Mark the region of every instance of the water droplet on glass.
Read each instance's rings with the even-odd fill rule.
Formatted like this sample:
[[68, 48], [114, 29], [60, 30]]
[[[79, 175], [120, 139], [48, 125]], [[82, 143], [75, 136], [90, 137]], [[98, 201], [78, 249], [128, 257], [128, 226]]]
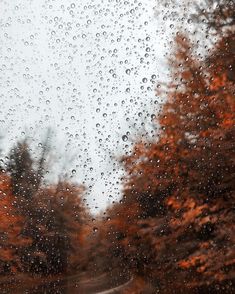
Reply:
[[123, 134], [122, 139], [125, 143], [128, 139], [129, 138], [125, 135], [124, 136]]
[[93, 231], [95, 234], [98, 230], [98, 228], [96, 227], [95, 228], [94, 226]]

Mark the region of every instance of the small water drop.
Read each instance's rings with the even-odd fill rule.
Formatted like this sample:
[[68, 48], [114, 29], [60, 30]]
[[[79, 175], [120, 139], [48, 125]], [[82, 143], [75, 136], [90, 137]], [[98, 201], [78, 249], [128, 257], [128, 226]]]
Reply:
[[125, 135], [124, 136], [123, 134], [122, 139], [125, 143], [128, 139], [129, 138]]

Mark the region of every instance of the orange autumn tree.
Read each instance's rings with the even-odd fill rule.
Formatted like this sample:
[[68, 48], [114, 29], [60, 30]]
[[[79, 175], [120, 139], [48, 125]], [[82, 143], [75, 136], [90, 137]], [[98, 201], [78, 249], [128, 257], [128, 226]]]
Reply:
[[[175, 60], [170, 62], [173, 69], [173, 82], [167, 87], [168, 97], [162, 113], [158, 119], [162, 130], [160, 134], [156, 134], [156, 142], [143, 142], [136, 144], [132, 156], [125, 159], [125, 164], [130, 177], [124, 193], [136, 194], [145, 211], [150, 210], [147, 215], [153, 215], [161, 209], [164, 213], [164, 204], [162, 208], [165, 197], [178, 189], [183, 190], [190, 178], [190, 188], [204, 194], [211, 199], [221, 194], [225, 195], [221, 184], [219, 188], [220, 177], [231, 177], [233, 169], [232, 154], [228, 152], [228, 147], [233, 151], [232, 137], [234, 130], [234, 85], [226, 76], [226, 71], [219, 76], [214, 76], [214, 71], [210, 73], [211, 67], [203, 68], [200, 62], [192, 54], [192, 46], [184, 36], [177, 36], [176, 41], [178, 48], [175, 55]], [[226, 141], [226, 135], [230, 137], [225, 150], [217, 145]], [[153, 196], [158, 194], [158, 200]]]
[[24, 224], [24, 218], [18, 214], [16, 208], [14, 207], [15, 199], [11, 192], [10, 179], [6, 174], [2, 173], [0, 175], [0, 236], [1, 234], [0, 243], [0, 273], [5, 274], [14, 273], [22, 270], [22, 263], [20, 257], [20, 253], [22, 249], [31, 244], [32, 240], [22, 235], [23, 228]]
[[[176, 255], [177, 264], [183, 272], [186, 284], [199, 286], [207, 283], [211, 285], [222, 281], [234, 279], [234, 262], [235, 252], [233, 248], [235, 240], [231, 235], [235, 227], [235, 221], [233, 213], [235, 180], [234, 166], [235, 160], [235, 118], [234, 81], [231, 77], [231, 69], [235, 63], [233, 48], [235, 34], [230, 31], [217, 43], [206, 61], [205, 67], [200, 63], [193, 61], [188, 65], [190, 49], [192, 45], [185, 43], [185, 39], [180, 37], [177, 58], [177, 62], [173, 64], [175, 70], [174, 79], [181, 81], [176, 86], [171, 84], [169, 97], [159, 122], [164, 129], [162, 136], [166, 140], [170, 138], [178, 148], [176, 153], [180, 156], [176, 161], [182, 164], [179, 169], [178, 181], [181, 185], [173, 194], [168, 196], [165, 203], [170, 209], [169, 215], [173, 214], [173, 218], [169, 222], [170, 227], [174, 230], [175, 240], [184, 240], [174, 247], [184, 248], [187, 257], [180, 256], [180, 249]], [[183, 64], [183, 68], [177, 76], [177, 64]]]
[[[139, 243], [146, 242], [149, 252], [142, 253], [142, 266], [139, 271], [157, 289], [163, 293], [173, 289], [179, 291], [187, 291], [191, 288], [201, 288], [214, 290], [219, 284], [225, 292], [231, 290], [231, 282], [235, 276], [234, 265], [235, 256], [233, 231], [235, 227], [235, 220], [233, 211], [235, 194], [234, 190], [235, 180], [235, 102], [234, 98], [235, 86], [231, 71], [235, 61], [233, 52], [234, 34], [230, 31], [216, 44], [209, 57], [204, 60], [193, 52], [193, 44], [185, 36], [177, 35], [176, 40], [175, 57], [170, 60], [172, 71], [172, 82], [166, 87], [167, 97], [163, 110], [158, 119], [161, 129], [160, 133], [155, 133], [155, 140], [144, 140], [137, 142], [131, 156], [124, 157], [124, 162], [127, 173], [127, 182], [124, 188], [123, 206], [128, 203], [127, 210], [131, 203], [137, 205], [137, 212], [128, 229], [122, 224], [124, 236], [121, 244], [129, 244], [125, 248], [127, 258], [134, 255], [130, 251], [140, 255]], [[113, 213], [117, 223], [125, 222], [125, 218]], [[136, 242], [135, 237], [131, 232], [133, 225], [140, 241]], [[227, 61], [223, 62], [224, 54], [225, 52]], [[162, 91], [156, 95], [164, 95]], [[229, 289], [223, 288], [225, 283]]]
[[[176, 60], [172, 65], [175, 71], [174, 76], [174, 83], [169, 86], [169, 91], [168, 100], [159, 121], [164, 131], [161, 135], [161, 140], [166, 140], [168, 145], [171, 140], [171, 148], [178, 148], [171, 152], [177, 152], [180, 157], [177, 163], [181, 164], [179, 171], [181, 173], [185, 171], [188, 179], [190, 177], [190, 186], [191, 190], [204, 194], [208, 201], [220, 196], [224, 197], [229, 196], [226, 192], [226, 186], [220, 183], [226, 179], [230, 179], [230, 186], [233, 182], [231, 177], [234, 171], [234, 146], [233, 142], [234, 134], [234, 112], [235, 108], [234, 95], [234, 82], [229, 79], [229, 66], [220, 66], [224, 57], [221, 53], [218, 57], [218, 51], [223, 50], [220, 45], [224, 44], [224, 52], [227, 48], [228, 37], [222, 39], [219, 44], [214, 50], [212, 55], [208, 58], [206, 69], [196, 60], [191, 58], [191, 52], [192, 45], [183, 37], [177, 37], [178, 48], [176, 56]], [[234, 63], [234, 54], [230, 51], [230, 61]], [[234, 41], [234, 35], [229, 35], [230, 42]], [[233, 189], [231, 185], [227, 190]]]
[[[84, 187], [78, 184], [72, 183], [65, 178], [54, 184], [43, 182], [46, 161], [45, 152], [42, 152], [39, 159], [35, 159], [26, 140], [22, 142], [18, 142], [11, 151], [7, 165], [7, 170], [9, 174], [9, 188], [14, 197], [14, 207], [20, 217], [23, 221], [22, 234], [25, 238], [29, 238], [32, 242], [19, 251], [22, 267], [22, 271], [28, 274], [34, 274], [45, 275], [70, 272], [80, 270], [82, 256], [81, 252], [83, 244], [83, 229], [88, 213], [82, 200], [84, 192]], [[48, 146], [43, 147], [48, 149]]]

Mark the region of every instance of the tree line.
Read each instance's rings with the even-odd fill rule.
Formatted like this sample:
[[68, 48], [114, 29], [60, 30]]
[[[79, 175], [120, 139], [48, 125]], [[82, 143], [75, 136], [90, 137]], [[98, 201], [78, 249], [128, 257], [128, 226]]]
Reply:
[[235, 223], [234, 207], [235, 193], [235, 38], [234, 21], [235, 1], [215, 1], [209, 0], [197, 7], [197, 13], [193, 15], [195, 21], [206, 26], [212, 46], [204, 48], [207, 52], [204, 58], [200, 50], [196, 50], [198, 41], [182, 33], [176, 33], [172, 56], [169, 60], [171, 72], [171, 81], [156, 91], [156, 95], [165, 98], [165, 103], [155, 122], [155, 132], [153, 136], [143, 137], [134, 144], [131, 155], [126, 155], [121, 159], [126, 171], [123, 187], [123, 195], [120, 202], [109, 208], [99, 224], [99, 249], [106, 258], [106, 262], [99, 265], [108, 271], [110, 266], [115, 268], [119, 274], [137, 277], [127, 293], [191, 293], [233, 293], [235, 273], [235, 239], [234, 235]]
[[43, 180], [45, 173], [45, 165], [46, 161], [45, 150], [48, 146], [43, 146], [43, 151], [39, 159], [33, 158], [30, 148], [26, 140], [17, 143], [11, 151], [6, 161], [1, 170], [0, 177], [0, 205], [1, 213], [0, 232], [1, 236], [0, 243], [0, 274], [6, 274], [25, 273], [43, 275], [47, 275], [70, 272], [77, 269], [80, 264], [80, 248], [83, 241], [81, 232], [83, 224], [85, 223], [88, 213], [82, 200], [85, 188], [81, 185], [74, 184], [65, 179], [59, 181], [55, 184], [50, 184], [46, 185]]

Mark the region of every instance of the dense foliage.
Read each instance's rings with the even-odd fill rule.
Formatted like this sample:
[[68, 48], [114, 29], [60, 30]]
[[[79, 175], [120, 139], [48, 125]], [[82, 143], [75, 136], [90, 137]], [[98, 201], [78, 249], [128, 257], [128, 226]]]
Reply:
[[[118, 256], [112, 263], [121, 270], [145, 279], [145, 284], [150, 283], [154, 294], [157, 289], [161, 293], [187, 293], [194, 289], [202, 293], [210, 291], [221, 293], [232, 293], [234, 285], [235, 269], [234, 231], [235, 227], [234, 209], [235, 189], [235, 82], [234, 74], [235, 64], [235, 40], [233, 11], [220, 1], [221, 7], [214, 10], [209, 6], [197, 18], [205, 17], [208, 21], [207, 25], [214, 29], [220, 28], [215, 45], [204, 58], [194, 50], [196, 44], [185, 36], [178, 33], [175, 39], [174, 57], [169, 60], [172, 74], [171, 83], [157, 91], [157, 96], [167, 96], [165, 105], [156, 122], [156, 132], [154, 138], [146, 138], [136, 142], [131, 155], [122, 159], [127, 173], [121, 203], [111, 208], [101, 234], [105, 234], [106, 246], [111, 258]], [[140, 282], [140, 289], [134, 288], [127, 293], [140, 293], [144, 286]], [[158, 123], [161, 130], [159, 134]]]
[[0, 176], [1, 206], [1, 233], [0, 268], [1, 274], [20, 273], [24, 273], [45, 275], [77, 271], [80, 265], [81, 249], [83, 240], [82, 227], [86, 220], [87, 213], [81, 199], [84, 192], [84, 187], [80, 185], [70, 183], [66, 180], [61, 180], [55, 184], [50, 184], [46, 185], [43, 181], [43, 166], [42, 162], [45, 161], [44, 155], [38, 160], [32, 158], [28, 144], [24, 141], [17, 144], [12, 150], [10, 154], [6, 170], [2, 169]]

